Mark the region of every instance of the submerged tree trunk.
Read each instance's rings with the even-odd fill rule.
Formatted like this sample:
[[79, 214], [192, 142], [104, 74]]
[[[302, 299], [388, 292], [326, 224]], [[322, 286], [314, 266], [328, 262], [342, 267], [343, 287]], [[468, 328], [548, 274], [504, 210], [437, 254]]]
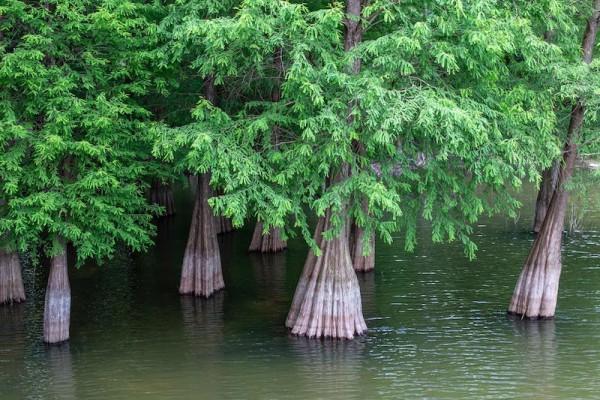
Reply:
[[25, 300], [25, 293], [22, 278], [21, 266], [17, 252], [4, 249], [0, 249], [0, 305], [3, 304], [18, 303]]
[[325, 337], [350, 339], [366, 332], [367, 328], [363, 317], [359, 283], [353, 268], [348, 247], [348, 237], [347, 232], [343, 232], [334, 239], [328, 240], [323, 238], [322, 233], [331, 228], [331, 213], [329, 210], [324, 217], [319, 218], [314, 238], [321, 251], [321, 256], [316, 256], [311, 250], [306, 260], [303, 272], [298, 283], [286, 324], [293, 334], [311, 337]]
[[552, 166], [543, 172], [541, 184], [536, 201], [533, 231], [537, 234], [540, 230], [549, 207], [551, 199], [557, 184], [560, 166], [560, 162], [555, 162]]
[[263, 222], [257, 221], [253, 234], [251, 243], [249, 247], [250, 252], [272, 253], [281, 251], [287, 248], [287, 244], [285, 240], [282, 239], [279, 228], [271, 228], [267, 234], [263, 234]]
[[209, 185], [210, 177], [206, 172], [198, 177], [198, 188], [189, 235], [184, 257], [179, 292], [185, 294], [207, 297], [224, 287], [219, 248], [215, 226], [215, 218], [208, 203], [211, 191]]
[[155, 180], [152, 184], [150, 198], [151, 203], [156, 204], [165, 208], [165, 212], [162, 216], [171, 216], [175, 214], [175, 208], [173, 192], [171, 185]]
[[69, 339], [71, 296], [67, 265], [67, 253], [65, 239], [59, 239], [59, 253], [51, 258], [50, 269], [45, 299], [44, 322], [43, 336], [46, 343], [57, 343], [65, 341]]
[[224, 216], [216, 215], [218, 216], [214, 216], [215, 230], [216, 228], [216, 234], [220, 234], [232, 232], [234, 230], [232, 222], [230, 219]]
[[[577, 139], [583, 124], [585, 107], [582, 101], [578, 101], [572, 110], [562, 162], [555, 191], [552, 196], [546, 217], [536, 238], [517, 283], [508, 309], [509, 313], [519, 315], [525, 318], [550, 318], [554, 316], [557, 301], [559, 281], [562, 266], [561, 261], [562, 232], [564, 228], [568, 197], [565, 185], [572, 176], [577, 155]], [[592, 56], [598, 25], [600, 21], [600, 0], [595, 0], [594, 5], [594, 11], [592, 16], [588, 21], [582, 44], [583, 56], [583, 61], [589, 64], [592, 60]]]

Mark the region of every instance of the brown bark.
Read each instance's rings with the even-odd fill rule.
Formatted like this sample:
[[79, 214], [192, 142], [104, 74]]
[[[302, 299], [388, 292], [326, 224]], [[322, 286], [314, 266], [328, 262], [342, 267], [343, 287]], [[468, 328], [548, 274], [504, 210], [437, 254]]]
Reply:
[[224, 216], [216, 215], [218, 216], [214, 216], [216, 230], [216, 234], [220, 234], [232, 232], [234, 230], [232, 222], [230, 219]]
[[206, 172], [198, 177], [198, 188], [189, 235], [184, 257], [179, 292], [185, 294], [207, 297], [224, 287], [218, 241], [216, 234], [215, 220], [208, 202], [211, 193], [209, 184], [210, 178]]
[[551, 199], [557, 184], [560, 165], [559, 162], [555, 162], [552, 166], [544, 171], [542, 175], [542, 180], [536, 201], [533, 231], [537, 234], [540, 230], [549, 207]]
[[65, 240], [61, 238], [58, 241], [60, 249], [58, 254], [51, 258], [50, 269], [45, 299], [44, 322], [43, 336], [46, 343], [57, 343], [65, 341], [69, 339], [71, 296], [67, 265], [67, 253]]
[[[577, 139], [583, 124], [585, 107], [581, 100], [573, 108], [557, 184], [550, 203], [549, 208], [539, 233], [535, 240], [516, 285], [509, 307], [508, 312], [527, 318], [550, 318], [554, 316], [557, 300], [560, 275], [562, 266], [561, 261], [561, 255], [562, 235], [564, 228], [568, 197], [565, 185], [572, 176], [577, 155]], [[583, 61], [589, 64], [592, 59], [592, 52], [600, 19], [600, 0], [594, 0], [594, 13], [588, 21], [582, 44]]]
[[25, 293], [22, 278], [21, 266], [17, 252], [3, 249], [0, 249], [0, 305], [3, 304], [19, 303], [25, 300]]
[[150, 196], [150, 201], [154, 204], [156, 204], [165, 208], [165, 212], [162, 216], [171, 216], [175, 214], [175, 209], [174, 198], [172, 189], [171, 185], [163, 183], [155, 179], [152, 184]]
[[[373, 232], [367, 239], [364, 229], [359, 226], [355, 223], [352, 223], [350, 231], [349, 244], [351, 257], [355, 271], [360, 272], [368, 272], [374, 270], [375, 250], [375, 235]], [[368, 254], [364, 254], [363, 249], [363, 244], [365, 239], [369, 240], [370, 250]]]
[[366, 332], [367, 328], [362, 313], [362, 306], [358, 281], [356, 274], [353, 269], [348, 246], [348, 237], [347, 232], [343, 232], [334, 239], [328, 240], [323, 238], [322, 233], [331, 228], [331, 213], [329, 210], [324, 217], [319, 218], [314, 238], [321, 251], [321, 256], [316, 256], [311, 250], [306, 260], [303, 272], [298, 283], [286, 324], [293, 334], [311, 337], [325, 337], [350, 339]]
[[251, 243], [249, 247], [249, 252], [258, 252], [267, 253], [278, 252], [287, 249], [287, 243], [281, 238], [281, 234], [279, 228], [271, 228], [268, 233], [263, 235], [263, 231], [264, 227], [262, 222], [257, 221], [253, 234]]

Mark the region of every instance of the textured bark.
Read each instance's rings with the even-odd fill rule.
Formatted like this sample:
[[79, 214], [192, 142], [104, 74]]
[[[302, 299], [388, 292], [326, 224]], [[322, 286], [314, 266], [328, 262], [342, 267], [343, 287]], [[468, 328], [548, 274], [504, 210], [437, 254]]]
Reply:
[[[550, 318], [554, 316], [557, 302], [559, 281], [562, 266], [561, 261], [561, 255], [562, 235], [564, 227], [568, 196], [565, 186], [572, 175], [577, 155], [577, 139], [583, 123], [585, 110], [583, 103], [579, 100], [572, 110], [563, 157], [556, 188], [552, 196], [546, 217], [536, 238], [517, 283], [507, 312], [527, 318]], [[589, 64], [592, 59], [592, 52], [600, 19], [600, 0], [595, 0], [594, 5], [594, 13], [588, 21], [582, 44], [583, 56], [583, 61]]]
[[537, 234], [540, 230], [549, 207], [551, 199], [557, 184], [560, 164], [556, 161], [552, 166], [543, 172], [541, 184], [536, 201], [535, 214], [534, 218], [533, 231]]
[[264, 227], [262, 222], [257, 221], [253, 234], [251, 243], [249, 247], [249, 252], [258, 252], [267, 253], [278, 252], [287, 249], [287, 243], [281, 237], [280, 230], [277, 228], [271, 228], [267, 234], [263, 235], [263, 231]]
[[198, 183], [198, 188], [189, 235], [184, 257], [179, 292], [185, 294], [207, 297], [224, 287], [218, 241], [215, 228], [215, 220], [208, 202], [211, 193], [209, 185], [210, 176], [206, 173], [199, 176]]
[[0, 304], [5, 304], [18, 303], [25, 300], [25, 293], [22, 278], [21, 266], [17, 252], [0, 249]]
[[60, 239], [59, 241], [61, 249], [60, 254], [56, 255], [51, 258], [50, 269], [45, 299], [44, 322], [43, 336], [46, 343], [57, 343], [65, 341], [69, 339], [70, 314], [71, 300], [71, 293], [68, 274], [66, 244], [64, 240]]
[[224, 216], [222, 216], [216, 215], [218, 216], [214, 216], [214, 220], [216, 232], [216, 234], [219, 234], [228, 233], [234, 230], [233, 225], [230, 219]]
[[172, 189], [171, 185], [163, 183], [159, 181], [154, 181], [151, 188], [150, 199], [151, 203], [156, 204], [165, 208], [165, 212], [162, 216], [171, 216], [175, 214], [175, 209], [174, 198]]
[[330, 228], [331, 214], [328, 210], [326, 216], [320, 218], [317, 225], [314, 238], [321, 251], [321, 256], [316, 256], [311, 250], [306, 260], [303, 272], [298, 283], [286, 324], [293, 334], [311, 337], [325, 337], [350, 339], [366, 332], [367, 328], [362, 313], [360, 290], [356, 274], [353, 269], [348, 247], [348, 236], [345, 231], [332, 240], [325, 240], [321, 234]]
[[[352, 223], [350, 231], [349, 243], [350, 253], [355, 271], [360, 272], [368, 272], [373, 270], [375, 265], [374, 263], [375, 259], [375, 233], [372, 234], [367, 238], [363, 229], [354, 223]], [[363, 251], [363, 246], [364, 240], [369, 240], [370, 244], [370, 249], [369, 253], [365, 255]]]

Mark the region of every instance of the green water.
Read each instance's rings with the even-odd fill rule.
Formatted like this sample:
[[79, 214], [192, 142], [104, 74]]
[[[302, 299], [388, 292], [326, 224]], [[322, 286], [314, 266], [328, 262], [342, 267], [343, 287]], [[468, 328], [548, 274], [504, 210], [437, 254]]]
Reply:
[[557, 319], [549, 321], [520, 321], [507, 317], [505, 310], [523, 261], [533, 240], [529, 233], [532, 195], [526, 196], [521, 218], [516, 223], [501, 218], [483, 222], [477, 228], [478, 259], [469, 263], [459, 245], [433, 245], [426, 239], [429, 233], [425, 225], [420, 228], [421, 243], [413, 254], [404, 253], [400, 241], [392, 246], [377, 245], [376, 272], [359, 276], [369, 334], [352, 341], [310, 340], [289, 336], [283, 324], [306, 253], [305, 244], [294, 240], [286, 253], [271, 256], [249, 255], [245, 251], [251, 237], [248, 229], [220, 237], [226, 290], [206, 301], [177, 295], [180, 265], [186, 240], [190, 203], [182, 192], [176, 217], [161, 222], [157, 246], [146, 255], [121, 254], [111, 264], [100, 267], [91, 265], [70, 272], [73, 295], [70, 344], [49, 348], [40, 343], [46, 270], [24, 272], [29, 295], [27, 304], [0, 308], [0, 399], [284, 399], [462, 398], [600, 399], [600, 213], [587, 214], [585, 231], [566, 239]]

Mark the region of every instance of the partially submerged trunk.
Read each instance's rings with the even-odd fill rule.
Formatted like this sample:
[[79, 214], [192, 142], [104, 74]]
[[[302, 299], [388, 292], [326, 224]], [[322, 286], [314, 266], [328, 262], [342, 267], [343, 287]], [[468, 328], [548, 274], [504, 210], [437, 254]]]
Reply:
[[156, 204], [165, 208], [165, 212], [162, 216], [171, 216], [175, 214], [175, 206], [173, 192], [171, 185], [155, 180], [152, 184], [150, 195], [150, 199], [151, 203]]
[[198, 177], [198, 187], [188, 240], [185, 252], [179, 290], [180, 294], [188, 294], [199, 296], [208, 297], [216, 291], [224, 288], [219, 248], [215, 224], [215, 218], [208, 203], [211, 191], [209, 185], [210, 177], [206, 172]]
[[17, 252], [0, 248], [0, 305], [3, 304], [19, 303], [25, 300], [25, 293], [22, 278], [21, 266]]
[[232, 221], [228, 218], [224, 216], [216, 215], [218, 216], [214, 216], [214, 220], [216, 232], [216, 234], [219, 234], [228, 233], [234, 230], [233, 227]]
[[70, 314], [71, 302], [71, 293], [68, 274], [66, 242], [60, 238], [59, 243], [60, 248], [59, 253], [51, 258], [49, 275], [45, 298], [44, 323], [43, 335], [45, 343], [57, 343], [65, 341], [69, 339]]
[[560, 162], [555, 162], [552, 166], [543, 172], [542, 176], [542, 180], [536, 201], [533, 231], [537, 234], [540, 230], [549, 207], [551, 199], [557, 184], [560, 166]]
[[[350, 253], [355, 271], [360, 272], [368, 272], [373, 270], [375, 265], [374, 263], [375, 259], [375, 234], [366, 235], [364, 229], [359, 226], [355, 223], [352, 223], [350, 231], [349, 243]], [[366, 255], [364, 252], [364, 241], [368, 239], [370, 250]]]
[[359, 283], [353, 268], [348, 246], [348, 237], [347, 232], [343, 232], [331, 241], [323, 238], [322, 233], [331, 228], [331, 214], [329, 210], [324, 217], [319, 218], [314, 238], [321, 251], [321, 256], [316, 256], [311, 250], [306, 259], [303, 272], [298, 283], [292, 304], [286, 322], [286, 326], [291, 329], [292, 334], [313, 337], [325, 337], [350, 339], [366, 332], [367, 328], [363, 317]]
[[[585, 109], [583, 102], [579, 101], [573, 108], [556, 188], [551, 199], [547, 213], [539, 233], [536, 238], [517, 283], [507, 312], [526, 318], [550, 318], [554, 316], [557, 301], [559, 281], [562, 266], [561, 259], [562, 234], [564, 228], [568, 197], [566, 189], [566, 184], [572, 176], [577, 155], [577, 140], [583, 124]], [[600, 0], [595, 0], [594, 5], [594, 11], [592, 16], [588, 21], [582, 44], [583, 56], [583, 61], [589, 64], [592, 60], [592, 56], [598, 25], [600, 21]]]
[[279, 228], [271, 228], [267, 234], [263, 234], [264, 227], [262, 222], [257, 221], [249, 248], [249, 252], [255, 252], [270, 253], [277, 252], [287, 249], [287, 242], [281, 238], [281, 234]]

